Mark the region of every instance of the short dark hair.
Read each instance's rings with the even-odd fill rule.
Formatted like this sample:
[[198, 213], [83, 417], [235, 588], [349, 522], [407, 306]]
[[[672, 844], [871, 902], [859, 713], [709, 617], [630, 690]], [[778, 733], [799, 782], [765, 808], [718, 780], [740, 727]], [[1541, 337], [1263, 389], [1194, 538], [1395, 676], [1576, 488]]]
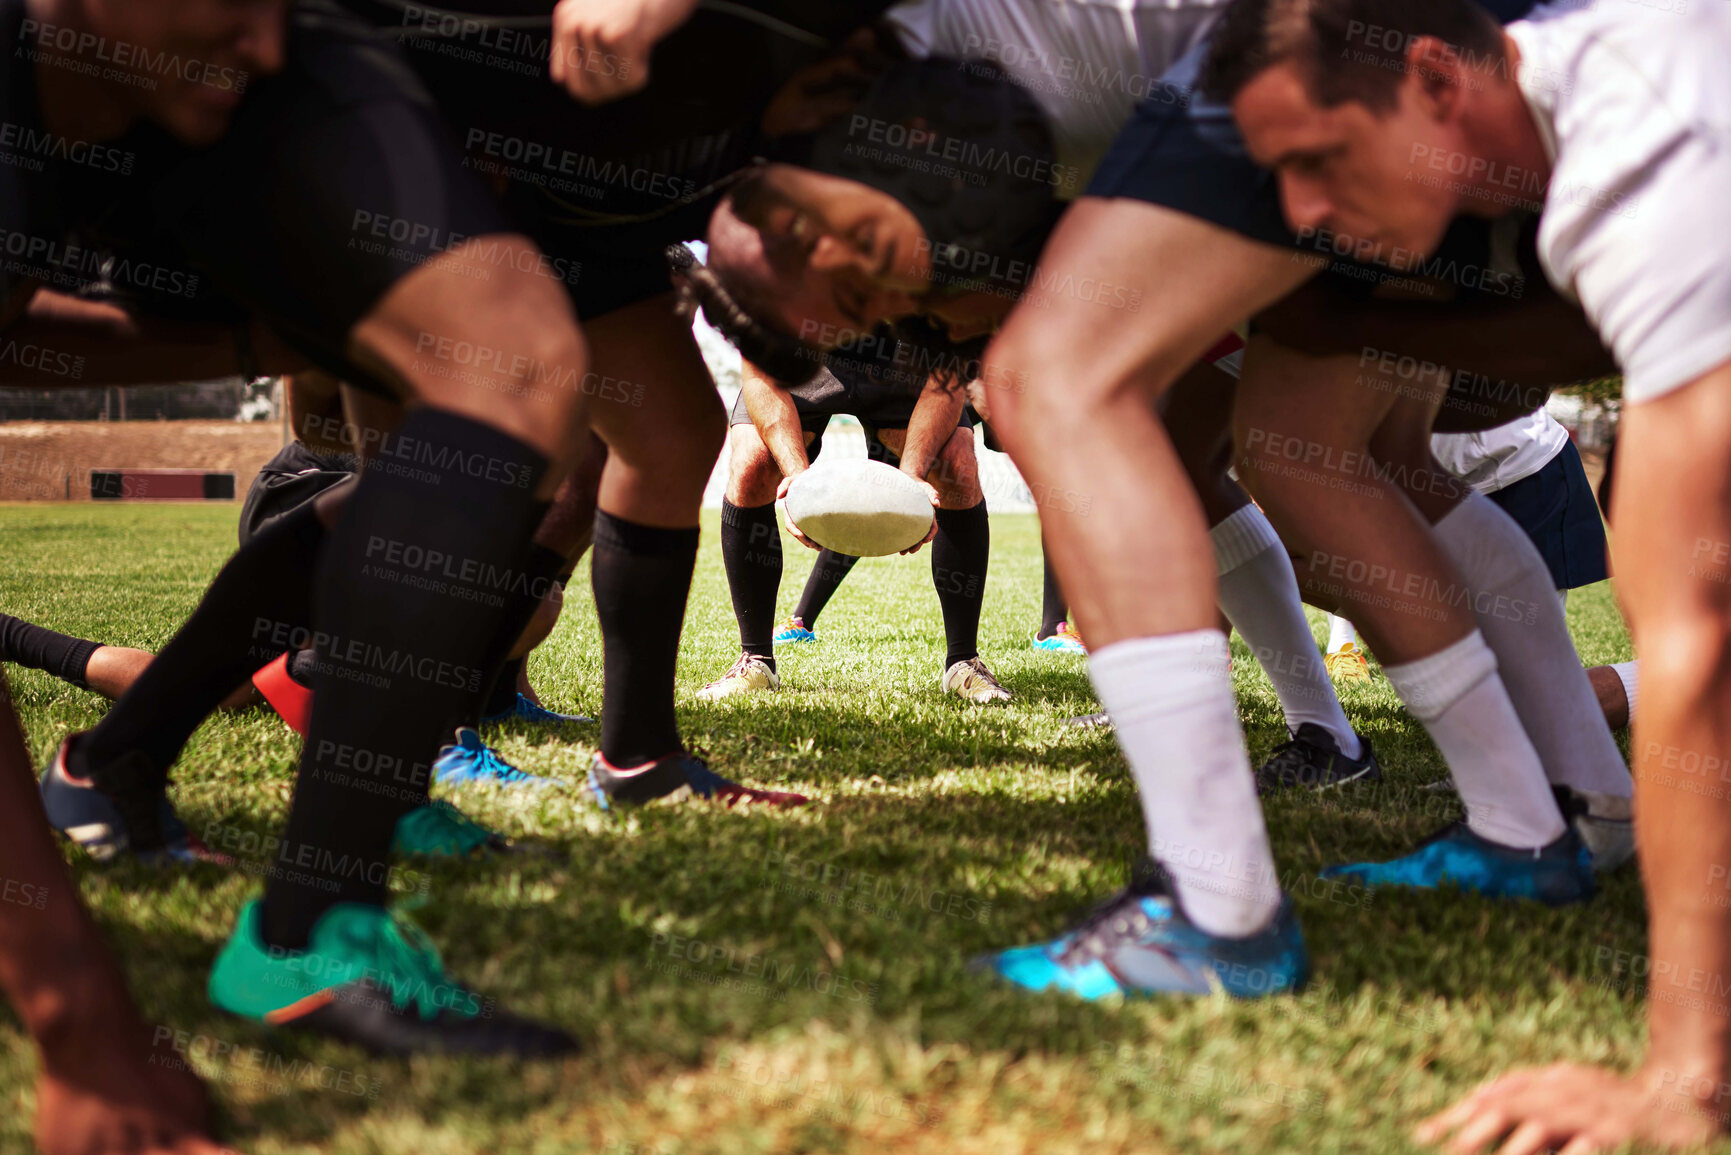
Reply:
[[1354, 101], [1379, 111], [1392, 107], [1407, 70], [1408, 51], [1416, 38], [1433, 37], [1450, 45], [1470, 65], [1507, 70], [1507, 57], [1499, 23], [1474, 0], [1234, 0], [1223, 14], [1213, 34], [1200, 85], [1208, 98], [1230, 102], [1263, 71], [1291, 60], [1304, 72], [1311, 95], [1324, 108]]

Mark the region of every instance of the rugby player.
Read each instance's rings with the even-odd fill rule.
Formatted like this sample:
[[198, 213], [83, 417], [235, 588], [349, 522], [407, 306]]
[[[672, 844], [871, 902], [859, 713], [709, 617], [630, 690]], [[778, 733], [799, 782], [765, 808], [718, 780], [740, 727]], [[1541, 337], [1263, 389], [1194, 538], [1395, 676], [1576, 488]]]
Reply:
[[[1493, 1145], [1509, 1155], [1556, 1148], [1579, 1154], [1632, 1144], [1678, 1147], [1699, 1145], [1727, 1129], [1718, 1104], [1731, 1059], [1725, 1010], [1709, 1000], [1670, 997], [1665, 976], [1724, 975], [1731, 966], [1731, 915], [1703, 882], [1731, 850], [1731, 817], [1663, 770], [1724, 750], [1731, 735], [1731, 680], [1725, 661], [1731, 629], [1725, 561], [1711, 545], [1731, 538], [1731, 278], [1718, 191], [1731, 186], [1731, 79], [1723, 67], [1731, 20], [1717, 5], [1658, 13], [1623, 4], [1557, 4], [1499, 32], [1461, 0], [1413, 6], [1357, 0], [1336, 3], [1245, 0], [1229, 16], [1212, 81], [1231, 105], [1253, 155], [1277, 170], [1285, 213], [1295, 225], [1313, 223], [1427, 255], [1457, 212], [1497, 219], [1509, 213], [1508, 173], [1533, 173], [1544, 198], [1537, 250], [1549, 283], [1579, 302], [1624, 372], [1624, 414], [1615, 502], [1620, 591], [1650, 687], [1634, 733], [1652, 966], [1647, 1063], [1632, 1077], [1575, 1065], [1515, 1074], [1487, 1085], [1421, 1128], [1420, 1137], [1465, 1152]], [[1425, 147], [1479, 161], [1453, 181], [1419, 181], [1412, 166]], [[1374, 23], [1388, 34], [1369, 68], [1339, 51], [1352, 31]]]
[[[52, 154], [43, 166], [6, 168], [5, 228], [32, 241], [33, 261], [8, 261], [2, 273], [7, 322], [30, 334], [39, 298], [98, 279], [81, 260], [87, 250], [199, 272], [199, 305], [249, 325], [259, 317], [344, 377], [419, 401], [337, 518], [326, 493], [259, 535], [227, 565], [193, 617], [96, 730], [63, 744], [46, 795], [102, 791], [138, 848], [163, 848], [163, 785], [185, 735], [257, 665], [248, 649], [279, 634], [324, 640], [311, 726], [287, 830], [263, 900], [248, 905], [212, 976], [216, 1004], [246, 1017], [318, 1029], [386, 1050], [448, 1049], [550, 1056], [574, 1046], [567, 1034], [503, 1012], [481, 1016], [482, 999], [446, 977], [435, 951], [385, 911], [387, 865], [397, 820], [426, 801], [427, 765], [450, 721], [469, 711], [507, 612], [503, 596], [449, 597], [406, 584], [403, 570], [363, 577], [380, 540], [417, 554], [461, 558], [518, 586], [534, 529], [587, 434], [589, 397], [575, 390], [520, 397], [429, 373], [415, 351], [427, 334], [485, 345], [509, 334], [532, 355], [582, 373], [588, 354], [567, 302], [529, 241], [509, 229], [488, 192], [462, 171], [425, 101], [382, 66], [374, 45], [310, 8], [288, 36], [282, 5], [140, 3], [119, 7], [9, 2], [2, 16], [17, 49], [5, 64], [6, 116], [40, 138], [106, 142], [136, 158], [131, 172], [100, 171]], [[132, 69], [172, 56], [210, 63], [196, 76], [106, 78], [95, 57], [112, 41], [142, 46]], [[372, 253], [347, 245], [359, 215], [378, 212], [423, 226], [420, 237]], [[112, 349], [113, 326], [87, 325], [81, 339], [90, 348]], [[58, 311], [59, 337], [77, 341], [80, 311]], [[417, 165], [406, 181], [359, 157]], [[349, 157], [335, 170], [311, 159]], [[189, 312], [185, 299], [155, 303]]]
[[[741, 392], [733, 410], [729, 446], [729, 474], [723, 508], [722, 552], [741, 635], [742, 654], [731, 670], [699, 694], [708, 701], [781, 686], [774, 655], [774, 605], [782, 564], [776, 500], [822, 449], [823, 433], [833, 415], [852, 415], [865, 427], [868, 454], [919, 480], [934, 501], [931, 573], [945, 623], [946, 649], [939, 680], [941, 690], [976, 704], [1004, 702], [1011, 698], [978, 654], [978, 630], [987, 576], [990, 535], [971, 429], [964, 420], [965, 394], [944, 375], [923, 373], [898, 342], [886, 356], [838, 353], [814, 381], [782, 390], [747, 362], [743, 367]], [[802, 544], [818, 549], [790, 522], [789, 529]], [[795, 614], [801, 629], [817, 619], [815, 608], [810, 619]]]
[[[1177, 927], [1203, 969], [1210, 940], [1241, 963], [1246, 950], [1263, 952], [1290, 977], [1303, 971], [1293, 923], [1276, 926], [1279, 897], [1252, 793], [1223, 806], [1223, 790], [1199, 784], [1247, 781], [1228, 766], [1243, 757], [1223, 655], [1214, 675], [1185, 648], [1192, 642], [1211, 652], [1212, 614], [1172, 591], [1210, 587], [1182, 530], [1194, 501], [1173, 496], [1177, 461], [1152, 420], [1152, 400], [1223, 331], [1311, 278], [1316, 263], [1294, 259], [1268, 183], [1232, 143], [1229, 116], [1191, 101], [1184, 88], [1169, 86], [1147, 101], [1091, 196], [1070, 210], [1038, 274], [1047, 285], [1076, 287], [1018, 312], [999, 341], [1001, 377], [1033, 384], [1026, 394], [1004, 391], [1006, 442], [1012, 425], [1026, 432], [1024, 476], [1046, 491], [1075, 492], [1084, 484], [1100, 487], [1116, 517], [1053, 517], [1077, 531], [1061, 552], [1098, 597], [1102, 637], [1176, 637], [1146, 662], [1107, 663], [1102, 696], [1138, 706], [1165, 695], [1173, 709], [1152, 715], [1126, 745], [1151, 810], [1154, 857], [1223, 865], [1226, 878], [1191, 869], [1192, 912], [1164, 902], [1164, 895], [1127, 895], [1158, 934]], [[1555, 728], [1556, 710], [1534, 694], [1557, 695], [1528, 651], [1551, 657], [1573, 650], [1559, 612], [1523, 632], [1479, 629], [1474, 606], [1443, 607], [1416, 632], [1401, 607], [1388, 607], [1386, 652], [1411, 661], [1405, 686], [1459, 780], [1469, 777], [1468, 822], [1381, 875], [1379, 880], [1433, 886], [1445, 879], [1488, 892], [1578, 902], [1591, 894], [1590, 857], [1564, 821], [1546, 774], [1599, 794], [1627, 793], [1626, 772], [1594, 733], [1575, 738]], [[1530, 547], [1478, 513], [1462, 517], [1452, 558], [1426, 539], [1427, 524], [1406, 522], [1402, 499], [1427, 498], [1428, 438], [1440, 395], [1392, 406], [1392, 390], [1351, 433], [1366, 444], [1380, 426], [1378, 453], [1401, 467], [1398, 483], [1376, 477], [1356, 510], [1319, 502], [1282, 516], [1349, 514], [1341, 525], [1372, 529], [1392, 515], [1392, 571], [1426, 574], [1437, 588], [1491, 590], [1493, 602], [1543, 568]], [[1582, 340], [1578, 314], [1553, 298], [1527, 302], [1501, 330], [1476, 322], [1465, 338], [1452, 333], [1437, 346], [1491, 368], [1509, 363], [1510, 335], [1555, 337], [1544, 367], [1566, 381], [1600, 365], [1597, 339]], [[1356, 325], [1334, 325], [1324, 336], [1361, 351], [1375, 332], [1383, 347], [1424, 338], [1403, 312], [1361, 307]], [[1255, 398], [1284, 381], [1339, 374], [1339, 368], [1262, 340]], [[784, 332], [805, 330], [821, 341], [833, 299], [808, 288], [791, 302], [777, 297], [768, 309]], [[813, 261], [804, 276], [826, 290], [840, 285], [893, 302], [899, 278], [858, 261], [837, 277]], [[802, 218], [822, 223], [820, 195], [789, 179], [768, 190], [792, 215], [779, 226], [758, 207], [745, 209], [772, 232]], [[982, 296], [946, 293], [918, 305], [954, 328], [981, 323]], [[1515, 673], [1549, 758], [1541, 759], [1494, 667], [1500, 659]], [[1030, 963], [1030, 985], [1062, 984], [1074, 975], [1047, 967], [1043, 950], [1005, 963]], [[1459, 486], [1427, 501], [1429, 520], [1440, 521], [1465, 497]], [[1133, 547], [1096, 528], [1104, 524], [1154, 529]], [[1207, 271], [1154, 285], [1152, 270], [1201, 266]], [[1139, 323], [1126, 325], [1113, 305], [1141, 294]], [[1466, 588], [1452, 570], [1461, 561], [1475, 563]], [[1133, 936], [1105, 942], [1102, 949], [1136, 949]], [[1172, 980], [1193, 989], [1204, 980], [1193, 970]], [[1572, 691], [1591, 692], [1576, 664]], [[1584, 743], [1599, 748], [1594, 758], [1573, 760]], [[1180, 211], [1141, 208], [1135, 200], [1169, 204]], [[1336, 542], [1326, 556], [1357, 560]], [[1126, 468], [1097, 473], [1101, 457]], [[1461, 844], [1472, 869], [1453, 866]], [[1105, 194], [1144, 184], [1113, 202]], [[1221, 764], [1205, 771], [1196, 751]], [[1100, 286], [1124, 288], [1102, 300]], [[1196, 179], [1212, 167], [1218, 180]]]
[[[1023, 197], [1041, 191], [1004, 174], [974, 186], [924, 174], [931, 141], [905, 131], [937, 97], [920, 102], [904, 95], [864, 101], [846, 121], [821, 129], [804, 167], [773, 163], [730, 190], [708, 225], [713, 277], [705, 313], [755, 361], [772, 356], [795, 372], [811, 347], [833, 344], [868, 322], [919, 312], [958, 342], [988, 334], [1020, 296], [1044, 312], [1065, 295], [1110, 301], [1123, 311], [1139, 309], [1141, 292], [1088, 271], [1061, 282], [1031, 283], [1033, 255], [1047, 234], [1046, 219]], [[889, 22], [908, 51], [972, 56], [961, 73], [980, 77], [998, 59], [1027, 85], [1057, 135], [1057, 156], [1074, 164], [1042, 167], [1021, 123], [1030, 114], [1013, 102], [1000, 107], [997, 135], [967, 142], [985, 165], [1029, 157], [1021, 172], [1043, 175], [1060, 199], [1077, 194], [1136, 99], [1155, 85], [1152, 78], [1205, 32], [1218, 4], [1136, 5], [1131, 37], [1116, 10], [1039, 8], [1037, 20], [1010, 5], [936, 1], [892, 12]], [[1376, 775], [1374, 754], [1347, 722], [1317, 654], [1279, 543], [1266, 519], [1225, 475], [1229, 442], [1221, 374], [1202, 366], [1191, 394], [1210, 425], [1184, 441], [1197, 489], [1221, 499], [1209, 508], [1219, 566], [1230, 574], [1226, 608], [1270, 672], [1293, 734], [1263, 785], [1321, 784]], [[1057, 486], [1029, 478], [1048, 515], [1087, 513], [1101, 483], [1074, 477]], [[988, 364], [977, 392], [1007, 402], [1037, 388], [1021, 368], [995, 373]], [[1219, 362], [1239, 346], [1223, 326], [1202, 349]], [[1041, 73], [1052, 60], [1098, 77], [1067, 82]], [[956, 82], [951, 102], [979, 99]], [[962, 152], [937, 133], [949, 153]]]

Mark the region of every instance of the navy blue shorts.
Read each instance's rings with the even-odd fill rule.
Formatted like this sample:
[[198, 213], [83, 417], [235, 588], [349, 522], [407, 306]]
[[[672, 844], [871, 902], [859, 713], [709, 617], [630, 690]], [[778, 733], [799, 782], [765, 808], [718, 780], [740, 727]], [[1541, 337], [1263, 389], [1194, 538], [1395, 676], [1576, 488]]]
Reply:
[[[1193, 92], [1208, 47], [1205, 42], [1180, 59], [1151, 89], [1120, 133], [1086, 190], [1091, 197], [1136, 199], [1172, 209], [1267, 243], [1285, 246], [1298, 242], [1285, 224], [1274, 174], [1252, 162], [1228, 107]], [[1479, 0], [1503, 24], [1520, 19], [1532, 10], [1536, 0]]]
[[1520, 524], [1539, 550], [1559, 590], [1576, 589], [1608, 579], [1607, 541], [1600, 509], [1572, 440], [1540, 471], [1487, 496]]

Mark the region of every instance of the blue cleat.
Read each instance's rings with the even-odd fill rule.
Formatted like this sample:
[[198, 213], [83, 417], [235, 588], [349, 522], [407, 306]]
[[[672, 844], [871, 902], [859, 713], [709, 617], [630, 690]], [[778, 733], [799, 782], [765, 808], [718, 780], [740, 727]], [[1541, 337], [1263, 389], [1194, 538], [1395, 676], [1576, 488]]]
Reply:
[[552, 783], [552, 779], [529, 774], [509, 764], [483, 742], [476, 731], [466, 726], [456, 730], [456, 742], [442, 748], [433, 766], [436, 781], [445, 785], [464, 785], [476, 783], [488, 783], [504, 786], [544, 786]]
[[572, 724], [592, 724], [594, 720], [588, 716], [564, 714], [549, 710], [519, 692], [512, 706], [501, 712], [481, 719], [486, 724], [497, 724], [520, 721], [538, 725], [553, 726]]
[[1099, 906], [1079, 927], [1048, 943], [1015, 948], [973, 960], [972, 969], [990, 972], [1028, 991], [1062, 991], [1088, 1000], [1163, 993], [1206, 995], [1219, 992], [1238, 998], [1256, 998], [1302, 989], [1308, 977], [1308, 957], [1290, 897], [1285, 897], [1269, 927], [1244, 939], [1209, 934], [1188, 921], [1163, 870], [1138, 870], [1131, 887]]
[[211, 850], [188, 831], [163, 790], [152, 786], [129, 793], [124, 805], [99, 789], [91, 780], [76, 778], [67, 771], [65, 760], [72, 737], [61, 745], [39, 781], [46, 816], [55, 830], [99, 862], [110, 863], [127, 856], [149, 865], [181, 865], [204, 861], [231, 866], [234, 859]]
[[801, 617], [793, 616], [773, 634], [773, 642], [778, 645], [789, 644], [814, 643], [818, 640], [816, 633], [807, 627]]
[[1321, 877], [1351, 881], [1367, 887], [1393, 886], [1431, 888], [1448, 885], [1489, 897], [1528, 899], [1555, 907], [1590, 901], [1595, 891], [1592, 855], [1572, 825], [1555, 842], [1540, 848], [1524, 850], [1496, 844], [1473, 832], [1465, 822], [1458, 822], [1436, 833], [1405, 857], [1382, 863], [1356, 863], [1325, 868]]

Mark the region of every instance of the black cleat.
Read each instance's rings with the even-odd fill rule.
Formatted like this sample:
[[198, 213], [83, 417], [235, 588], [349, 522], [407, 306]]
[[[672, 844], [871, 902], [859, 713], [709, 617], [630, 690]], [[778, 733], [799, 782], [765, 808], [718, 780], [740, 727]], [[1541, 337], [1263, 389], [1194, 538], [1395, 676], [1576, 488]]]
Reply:
[[1290, 741], [1276, 748], [1256, 774], [1258, 795], [1267, 795], [1281, 790], [1299, 788], [1322, 790], [1362, 781], [1372, 782], [1381, 780], [1381, 769], [1368, 739], [1359, 734], [1364, 751], [1359, 759], [1348, 759], [1342, 754], [1333, 736], [1325, 728], [1313, 723], [1303, 723]]

